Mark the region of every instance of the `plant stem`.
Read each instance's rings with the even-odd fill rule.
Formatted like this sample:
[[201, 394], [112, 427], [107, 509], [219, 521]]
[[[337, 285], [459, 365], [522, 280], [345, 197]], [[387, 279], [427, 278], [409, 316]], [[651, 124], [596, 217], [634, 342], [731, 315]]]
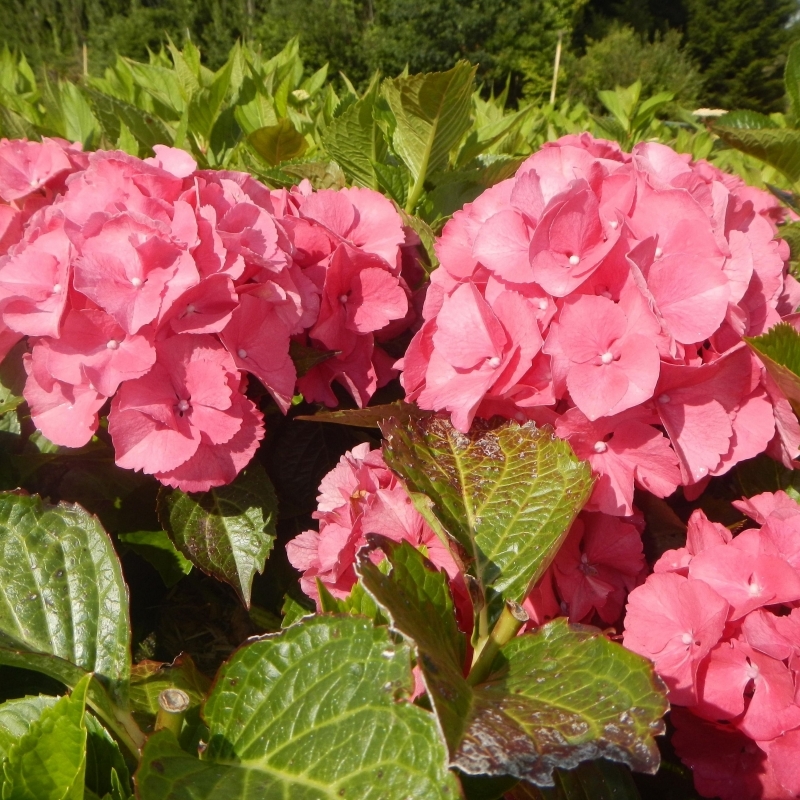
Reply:
[[180, 689], [170, 688], [161, 692], [158, 697], [159, 710], [155, 722], [155, 731], [165, 729], [170, 730], [177, 738], [181, 731], [185, 714], [190, 705], [190, 697]]
[[517, 602], [507, 601], [502, 613], [488, 637], [479, 644], [480, 649], [476, 648], [476, 656], [467, 679], [469, 685], [474, 686], [482, 682], [489, 674], [493, 663], [500, 649], [514, 637], [529, 618], [527, 613]]

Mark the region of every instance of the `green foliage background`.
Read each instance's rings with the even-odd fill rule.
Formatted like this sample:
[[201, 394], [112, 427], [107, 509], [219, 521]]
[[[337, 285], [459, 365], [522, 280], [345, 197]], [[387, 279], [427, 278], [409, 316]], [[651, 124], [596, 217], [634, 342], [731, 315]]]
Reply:
[[142, 60], [172, 39], [179, 47], [190, 41], [200, 49], [207, 67], [219, 68], [238, 39], [271, 56], [298, 34], [309, 74], [328, 63], [332, 74], [344, 72], [356, 87], [363, 89], [376, 69], [387, 75], [449, 69], [461, 58], [479, 66], [478, 78], [498, 93], [508, 80], [511, 101], [547, 99], [558, 32], [564, 33], [562, 87], [570, 96], [596, 105], [596, 92], [642, 79], [645, 94], [670, 90], [679, 101], [728, 108], [752, 108], [766, 113], [783, 110], [782, 74], [788, 48], [797, 37], [798, 0], [675, 0], [667, 3], [654, 0], [4, 0], [0, 5], [0, 43], [23, 53], [33, 66], [66, 77], [78, 78], [84, 70], [84, 44], [89, 74], [98, 75], [120, 55]]

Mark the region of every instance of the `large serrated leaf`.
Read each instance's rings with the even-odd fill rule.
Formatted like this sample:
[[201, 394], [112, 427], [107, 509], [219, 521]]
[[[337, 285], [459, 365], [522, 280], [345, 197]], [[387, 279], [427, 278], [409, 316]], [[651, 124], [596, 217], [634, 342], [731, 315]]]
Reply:
[[543, 785], [552, 785], [552, 772], [555, 767], [571, 769], [583, 761], [602, 757], [625, 763], [633, 769], [654, 774], [661, 760], [653, 737], [664, 733], [663, 716], [668, 709], [664, 688], [656, 676], [649, 661], [606, 639], [599, 630], [570, 625], [562, 617], [531, 633], [514, 638], [500, 650], [487, 680], [475, 688], [471, 716], [454, 762], [464, 772], [474, 774], [498, 772]]
[[557, 770], [555, 774], [555, 784], [553, 788], [542, 789], [522, 781], [506, 795], [506, 800], [642, 800], [630, 772], [626, 767], [606, 760], [599, 759], [590, 762], [586, 762], [571, 771]]
[[745, 339], [748, 345], [757, 355], [778, 387], [797, 410], [800, 406], [800, 334], [790, 323], [780, 322], [764, 334], [759, 336]]
[[358, 427], [379, 428], [380, 423], [391, 418], [401, 421], [416, 418], [422, 418], [430, 416], [430, 412], [424, 411], [417, 406], [403, 401], [389, 403], [357, 409], [340, 409], [332, 411], [326, 410], [320, 411], [313, 415], [299, 415], [294, 419], [313, 422], [324, 422]]
[[85, 779], [87, 732], [85, 721], [86, 698], [91, 676], [87, 675], [77, 685], [72, 694], [61, 698], [51, 706], [42, 710], [37, 719], [31, 723], [26, 733], [9, 748], [3, 768], [2, 785], [2, 796], [11, 800], [83, 800]]
[[387, 149], [386, 142], [373, 114], [376, 98], [374, 94], [369, 94], [351, 105], [329, 125], [322, 139], [324, 148], [332, 158], [336, 160], [351, 180], [359, 185], [377, 189], [377, 181], [373, 162], [381, 162], [385, 160]]
[[118, 560], [108, 536], [95, 518], [76, 505], [47, 505], [38, 497], [3, 492], [0, 496], [0, 662], [42, 671], [74, 687], [76, 677], [85, 672], [94, 672], [120, 702], [124, 703], [130, 674], [129, 629], [127, 592]]
[[188, 494], [178, 490], [161, 489], [158, 499], [158, 513], [161, 523], [183, 555], [205, 573], [230, 584], [237, 592], [245, 605], [249, 607], [252, 582], [256, 572], [261, 573], [274, 543], [277, 512], [277, 499], [272, 484], [261, 466], [253, 462], [231, 484], [213, 489], [204, 493]]
[[576, 458], [568, 444], [556, 438], [549, 430], [510, 422], [499, 425], [477, 422], [469, 434], [462, 434], [441, 417], [417, 420], [389, 421], [381, 425], [385, 440], [384, 451], [387, 464], [405, 479], [412, 490], [425, 494], [433, 501], [435, 513], [446, 529], [474, 559], [473, 569], [495, 614], [499, 613], [503, 599], [521, 602], [552, 561], [572, 523], [593, 488], [590, 467]]
[[383, 93], [396, 119], [396, 127], [392, 138], [394, 149], [409, 169], [414, 180], [416, 189], [410, 200], [416, 203], [426, 175], [430, 172], [447, 169], [451, 153], [470, 127], [471, 96], [476, 68], [464, 60], [448, 71], [386, 79], [383, 84]]
[[790, 101], [790, 108], [792, 116], [796, 124], [800, 119], [800, 46], [796, 42], [790, 49], [787, 57], [784, 75], [784, 80], [786, 91]]
[[468, 775], [506, 775], [544, 785], [553, 785], [553, 769], [570, 769], [583, 760], [605, 757], [622, 762], [640, 771], [656, 772], [660, 758], [652, 737], [664, 731], [661, 719], [667, 708], [664, 690], [647, 660], [606, 639], [597, 629], [569, 625], [563, 617], [531, 633], [515, 637], [500, 649], [485, 680], [472, 687], [462, 672], [463, 664], [446, 577], [409, 544], [397, 545], [381, 537], [372, 537], [371, 544], [381, 548], [392, 568], [386, 576], [374, 566], [366, 549], [359, 553], [357, 570], [364, 586], [391, 620], [392, 627], [414, 644], [427, 689], [447, 741], [452, 764]]
[[723, 125], [716, 125], [713, 130], [727, 144], [748, 154], [760, 159], [780, 171], [792, 182], [800, 181], [800, 130], [781, 128], [750, 129], [727, 127]]
[[192, 562], [187, 559], [176, 549], [169, 536], [164, 530], [158, 531], [138, 531], [117, 536], [121, 542], [144, 559], [156, 569], [167, 587], [171, 587], [192, 571]]
[[120, 123], [124, 123], [127, 128], [140, 144], [146, 148], [151, 148], [156, 144], [173, 145], [174, 137], [159, 118], [133, 105], [108, 94], [86, 87], [85, 91], [101, 124], [110, 140], [116, 141], [120, 134]]
[[316, 616], [281, 632], [244, 645], [220, 672], [205, 709], [210, 739], [202, 762], [180, 749], [172, 735], [162, 731], [149, 739], [137, 777], [139, 800], [249, 800], [253, 798], [290, 798], [294, 800], [405, 800], [412, 798], [447, 800], [458, 797], [458, 784], [446, 768], [446, 752], [432, 714], [400, 699], [413, 689], [408, 647], [394, 642], [386, 628], [376, 628], [367, 619]]

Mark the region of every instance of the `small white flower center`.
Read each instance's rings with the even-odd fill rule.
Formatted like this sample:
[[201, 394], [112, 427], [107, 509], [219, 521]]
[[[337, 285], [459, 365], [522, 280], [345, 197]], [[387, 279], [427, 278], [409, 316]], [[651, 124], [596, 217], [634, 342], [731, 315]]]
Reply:
[[247, 354], [248, 355], [246, 350], [242, 348], [237, 351], [239, 358], [243, 359], [247, 358]]
[[761, 594], [762, 588], [757, 581], [752, 581], [748, 586], [748, 594], [753, 597]]
[[500, 366], [501, 360], [498, 356], [494, 356], [487, 360], [488, 365], [492, 368], [496, 368]]
[[196, 308], [194, 304], [188, 304], [186, 308], [186, 313], [188, 314], [192, 314], [196, 312]]
[[54, 294], [58, 294], [61, 292], [62, 288], [61, 284], [57, 283], [53, 286], [52, 290]]
[[548, 308], [548, 304], [547, 300], [541, 298], [538, 302], [538, 308], [543, 311], [547, 309]]
[[142, 283], [142, 279], [137, 277], [133, 277], [130, 282], [136, 288], [137, 288], [141, 287]]
[[658, 398], [658, 402], [662, 404], [668, 404], [670, 401], [670, 396], [667, 394], [661, 394]]
[[692, 643], [693, 637], [692, 632], [686, 632], [681, 635], [681, 640], [683, 644], [688, 645]]
[[519, 422], [521, 423], [526, 421], [526, 415], [521, 412], [517, 412], [515, 415], [515, 419]]
[[106, 345], [107, 349], [114, 350], [115, 350], [119, 347], [119, 343], [118, 341], [114, 339], [110, 339], [107, 343]]
[[609, 222], [611, 228], [615, 230], [618, 228], [618, 221], [614, 220], [613, 220]]
[[662, 248], [658, 247], [657, 247], [655, 251], [655, 259], [659, 259], [663, 256], [663, 252]]
[[601, 454], [606, 452], [608, 448], [607, 444], [602, 441], [598, 441], [594, 444], [593, 448], [596, 453]]
[[180, 412], [185, 412], [189, 410], [190, 406], [189, 402], [183, 399], [178, 402], [177, 407]]
[[348, 296], [346, 294], [342, 294], [339, 298], [340, 303], [345, 304], [346, 304], [348, 300]]
[[752, 680], [756, 679], [759, 675], [759, 669], [757, 665], [753, 663], [749, 663], [746, 669], [747, 678]]
[[570, 265], [575, 266], [579, 264], [580, 262], [580, 257], [577, 255], [573, 255], [569, 257], [569, 261]]
[[32, 187], [36, 187], [39, 183], [39, 180], [35, 179], [29, 181], [29, 185]]
[[613, 355], [609, 350], [601, 355], [601, 360], [603, 364], [610, 364], [613, 360]]

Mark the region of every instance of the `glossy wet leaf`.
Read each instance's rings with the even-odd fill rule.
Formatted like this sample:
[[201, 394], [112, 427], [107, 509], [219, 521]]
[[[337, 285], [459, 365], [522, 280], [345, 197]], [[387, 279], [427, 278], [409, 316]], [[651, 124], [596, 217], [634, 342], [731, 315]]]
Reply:
[[221, 670], [205, 708], [210, 740], [202, 762], [180, 749], [171, 733], [161, 732], [149, 738], [137, 778], [139, 800], [243, 800], [276, 797], [298, 800], [406, 800], [411, 797], [441, 800], [458, 797], [458, 785], [446, 766], [446, 752], [432, 714], [401, 699], [413, 689], [408, 647], [393, 641], [387, 629], [374, 627], [370, 621], [353, 617], [316, 616], [275, 635], [248, 643]]
[[508, 422], [498, 426], [476, 423], [469, 434], [462, 434], [441, 417], [400, 422], [392, 419], [382, 426], [386, 442], [384, 451], [387, 464], [407, 481], [410, 489], [427, 495], [433, 501], [433, 510], [443, 525], [475, 561], [471, 568], [482, 586], [496, 615], [504, 599], [521, 602], [552, 561], [572, 522], [590, 494], [592, 483], [590, 466], [578, 460], [567, 443], [555, 438], [549, 430]]
[[248, 607], [254, 574], [263, 572], [266, 560], [274, 544], [277, 512], [277, 500], [272, 484], [261, 466], [253, 462], [230, 484], [202, 493], [188, 494], [178, 490], [163, 489], [159, 492], [158, 503], [159, 519], [179, 551], [202, 571], [231, 585]]
[[84, 717], [87, 691], [91, 678], [87, 675], [78, 684], [71, 695], [65, 695], [48, 708], [43, 709], [36, 720], [32, 721], [27, 731], [8, 749], [3, 767], [2, 784], [2, 796], [11, 800], [81, 800], [84, 796], [87, 732]]
[[372, 620], [374, 624], [386, 624], [386, 620], [381, 613], [378, 606], [360, 582], [354, 585], [347, 597], [343, 598], [335, 598], [323, 583], [317, 579], [317, 587], [319, 594], [320, 610], [324, 613], [345, 614], [365, 617]]
[[38, 497], [3, 492], [0, 496], [0, 663], [35, 669], [73, 686], [85, 672], [93, 672], [122, 704], [126, 696], [130, 669], [130, 639], [127, 592], [117, 557], [109, 538], [96, 519], [77, 505], [48, 505]]
[[134, 552], [141, 556], [156, 569], [167, 587], [172, 586], [192, 571], [192, 562], [187, 559], [178, 551], [165, 531], [138, 531], [130, 533], [118, 535], [119, 540]]
[[499, 652], [487, 680], [476, 687], [467, 728], [453, 761], [457, 767], [470, 774], [507, 774], [542, 785], [551, 785], [553, 768], [570, 769], [582, 761], [604, 757], [625, 763], [634, 770], [654, 773], [661, 760], [653, 737], [664, 732], [662, 717], [668, 708], [664, 689], [647, 660], [606, 639], [598, 630], [569, 625], [562, 617], [535, 631], [513, 639]]
[[800, 406], [800, 334], [790, 323], [780, 322], [765, 333], [757, 337], [744, 339], [762, 362], [770, 375], [780, 389], [795, 407]]
[[660, 760], [653, 737], [664, 730], [661, 719], [667, 708], [664, 691], [649, 662], [605, 638], [597, 629], [569, 625], [563, 617], [533, 632], [516, 637], [499, 650], [487, 679], [472, 688], [463, 674], [463, 651], [446, 577], [408, 543], [398, 544], [373, 535], [369, 540], [372, 547], [381, 547], [392, 569], [385, 575], [373, 565], [366, 550], [361, 551], [357, 570], [364, 585], [390, 618], [392, 627], [415, 645], [425, 684], [448, 744], [452, 764], [468, 775], [509, 776], [551, 786], [553, 769], [574, 767], [583, 760], [604, 757], [623, 762], [637, 770], [655, 772]]
[[[393, 627], [415, 644], [427, 688], [451, 751], [456, 750], [463, 734], [470, 708], [472, 693], [463, 676], [465, 649], [464, 635], [458, 630], [453, 602], [446, 573], [439, 570], [408, 542], [397, 543], [380, 535], [368, 534], [369, 549], [360, 550], [356, 571], [364, 587], [387, 614]], [[391, 569], [383, 570], [369, 559], [371, 550], [381, 550]]]

